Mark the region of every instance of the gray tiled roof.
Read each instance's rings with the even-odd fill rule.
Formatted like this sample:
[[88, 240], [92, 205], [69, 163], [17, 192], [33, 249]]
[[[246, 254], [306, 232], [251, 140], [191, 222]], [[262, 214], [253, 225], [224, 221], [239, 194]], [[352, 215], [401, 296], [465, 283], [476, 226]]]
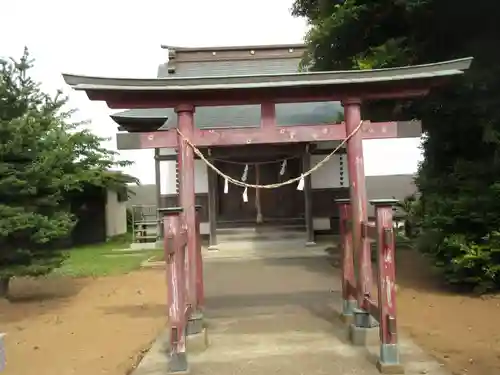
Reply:
[[[277, 58], [275, 59], [249, 60], [217, 61], [206, 61], [196, 62], [192, 61], [180, 62], [176, 64], [175, 77], [204, 77], [211, 76], [218, 77], [259, 74], [273, 74], [296, 73], [301, 59], [289, 58]], [[166, 78], [173, 75], [168, 73], [166, 65], [160, 65], [158, 72], [158, 78]]]
[[[257, 74], [273, 74], [296, 73], [300, 62], [299, 58], [224, 61], [177, 62], [175, 76], [181, 77], [223, 76]], [[201, 107], [196, 109], [195, 120], [197, 127], [202, 128], [227, 127], [240, 127], [257, 126], [260, 122], [260, 105], [246, 105], [244, 106], [210, 107]], [[280, 104], [276, 106], [277, 124], [282, 125], [313, 124], [331, 123], [336, 120], [341, 108], [340, 103], [322, 102], [314, 103]], [[168, 117], [167, 126], [175, 126], [177, 117], [173, 109], [134, 109], [114, 114], [114, 117]], [[165, 78], [169, 76], [166, 63], [158, 67], [158, 78]]]

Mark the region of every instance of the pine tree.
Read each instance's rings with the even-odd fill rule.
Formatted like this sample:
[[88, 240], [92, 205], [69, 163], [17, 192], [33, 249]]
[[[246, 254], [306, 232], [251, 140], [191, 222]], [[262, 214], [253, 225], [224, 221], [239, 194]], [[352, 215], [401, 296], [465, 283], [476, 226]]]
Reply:
[[104, 186], [124, 184], [124, 175], [108, 172], [113, 166], [129, 164], [127, 162], [116, 163], [113, 152], [100, 147], [102, 139], [94, 135], [79, 123], [70, 122], [72, 111], [63, 110], [67, 100], [59, 93], [53, 97], [43, 92], [40, 87], [28, 74], [33, 63], [26, 48], [21, 60], [0, 60], [0, 296], [7, 296], [10, 279], [15, 276], [37, 276], [46, 274], [60, 266], [64, 259], [64, 254], [55, 243], [69, 236], [75, 223], [75, 218], [71, 215], [68, 199], [70, 193], [82, 189], [89, 184]]

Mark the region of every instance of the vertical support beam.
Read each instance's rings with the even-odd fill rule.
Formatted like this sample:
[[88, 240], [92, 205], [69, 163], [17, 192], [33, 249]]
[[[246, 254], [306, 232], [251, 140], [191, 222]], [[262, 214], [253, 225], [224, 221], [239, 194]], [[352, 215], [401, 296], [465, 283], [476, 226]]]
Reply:
[[352, 218], [350, 200], [348, 199], [338, 199], [336, 202], [338, 206], [340, 221], [340, 232], [342, 256], [342, 266], [341, 270], [342, 280], [342, 293], [343, 301], [341, 317], [344, 322], [351, 323], [354, 321], [354, 312], [357, 307], [357, 299], [355, 287], [355, 280], [353, 259], [353, 255], [351, 222]]
[[218, 250], [217, 243], [217, 196], [218, 192], [217, 185], [217, 175], [215, 171], [208, 167], [208, 171], [207, 175], [208, 181], [208, 206], [209, 228], [209, 244], [208, 251], [214, 251]]
[[[358, 306], [363, 310], [367, 311], [367, 306], [365, 306], [365, 297], [370, 297], [372, 290], [371, 250], [369, 239], [362, 236], [362, 224], [367, 221], [367, 199], [362, 141], [363, 137], [362, 132], [362, 128], [347, 141], [347, 147], [348, 169], [350, 188], [350, 199], [352, 207], [352, 221], [353, 243], [355, 258], [355, 272], [357, 271], [357, 288]], [[344, 109], [347, 135], [351, 134], [361, 122], [361, 101], [355, 98], [342, 101]]]
[[169, 373], [184, 373], [188, 371], [188, 366], [186, 350], [186, 300], [185, 247], [185, 238], [182, 227], [180, 223], [181, 219], [182, 208], [177, 207], [173, 208], [158, 210], [162, 217], [164, 228], [164, 246], [167, 276], [167, 292], [168, 322], [170, 331], [169, 356]]
[[199, 333], [203, 331], [203, 318], [204, 296], [203, 264], [203, 260], [201, 247], [200, 226], [200, 212], [201, 206], [195, 206], [196, 212], [196, 225], [195, 227], [196, 243], [196, 301], [197, 311], [194, 311], [189, 320], [186, 334], [191, 335]]
[[[191, 308], [192, 315], [189, 320], [188, 325], [189, 332], [195, 333], [190, 328], [194, 325], [199, 325], [192, 320], [199, 319], [196, 297], [196, 261], [197, 253], [196, 225], [195, 198], [195, 188], [194, 153], [191, 147], [178, 135], [179, 183], [179, 197], [180, 205], [183, 209], [183, 223], [188, 228], [187, 237], [187, 261], [186, 265], [187, 275], [187, 301]], [[178, 120], [178, 129], [187, 139], [192, 140], [194, 136], [195, 125], [194, 124], [194, 116], [195, 108], [191, 105], [182, 105], [175, 108]]]
[[157, 233], [157, 242], [163, 241], [164, 235], [164, 227], [162, 221], [161, 215], [159, 213], [158, 209], [163, 208], [161, 205], [161, 183], [160, 156], [160, 149], [155, 147], [154, 151], [155, 173], [156, 196], [157, 218], [158, 222]]
[[[312, 187], [311, 176], [309, 175], [304, 178], [304, 198], [305, 220], [307, 236], [306, 246], [315, 246], [314, 227], [313, 221], [312, 202]], [[311, 160], [311, 156], [307, 147], [305, 152], [302, 157], [302, 172], [304, 173], [310, 169]]]
[[395, 246], [393, 224], [393, 207], [397, 202], [397, 200], [391, 199], [385, 200], [379, 199], [370, 201], [375, 208], [376, 214], [378, 265], [378, 305], [380, 312], [380, 356], [376, 366], [380, 372], [393, 374], [396, 373], [403, 373], [404, 369], [400, 362], [399, 353], [397, 331], [396, 300], [395, 259]]
[[201, 241], [200, 226], [200, 214], [201, 206], [197, 205], [196, 208], [196, 227], [197, 249], [197, 269], [196, 278], [197, 276], [196, 282], [197, 288], [196, 286], [197, 296], [197, 304], [200, 311], [203, 311], [204, 305], [204, 290], [203, 267], [203, 262]]
[[266, 102], [261, 104], [261, 128], [271, 128], [276, 127], [276, 112], [275, 103], [270, 102]]

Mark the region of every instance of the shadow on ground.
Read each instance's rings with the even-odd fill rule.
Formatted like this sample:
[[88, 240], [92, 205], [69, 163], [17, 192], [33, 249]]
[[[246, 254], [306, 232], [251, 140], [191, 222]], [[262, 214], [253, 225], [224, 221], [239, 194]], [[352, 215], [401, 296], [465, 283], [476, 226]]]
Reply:
[[66, 277], [50, 277], [28, 278], [14, 278], [11, 282], [9, 296], [9, 300], [0, 300], [0, 321], [5, 324], [22, 320], [28, 318], [33, 315], [40, 315], [57, 309], [68, 300], [80, 293], [82, 289], [86, 286], [88, 281], [83, 279], [77, 279]]
[[103, 307], [102, 309], [106, 315], [123, 315], [134, 318], [159, 318], [167, 316], [167, 308], [165, 303], [157, 304], [147, 303], [143, 303], [145, 304], [133, 305], [118, 306], [108, 307]]

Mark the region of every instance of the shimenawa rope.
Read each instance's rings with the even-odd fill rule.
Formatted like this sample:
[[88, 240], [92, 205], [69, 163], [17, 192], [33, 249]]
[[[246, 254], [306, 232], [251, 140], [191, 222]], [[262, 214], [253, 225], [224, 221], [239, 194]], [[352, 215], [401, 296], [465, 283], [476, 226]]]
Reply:
[[247, 188], [264, 189], [272, 189], [277, 188], [297, 182], [308, 176], [320, 168], [338, 152], [346, 143], [353, 136], [359, 131], [363, 124], [363, 120], [361, 120], [359, 124], [336, 148], [321, 161], [309, 170], [303, 173], [299, 176], [279, 183], [265, 185], [253, 184], [249, 184], [233, 178], [225, 174], [209, 161], [203, 154], [190, 140], [185, 137], [179, 129], [176, 130], [182, 139], [192, 148], [194, 153], [209, 166], [209, 167], [226, 180], [238, 186]]

